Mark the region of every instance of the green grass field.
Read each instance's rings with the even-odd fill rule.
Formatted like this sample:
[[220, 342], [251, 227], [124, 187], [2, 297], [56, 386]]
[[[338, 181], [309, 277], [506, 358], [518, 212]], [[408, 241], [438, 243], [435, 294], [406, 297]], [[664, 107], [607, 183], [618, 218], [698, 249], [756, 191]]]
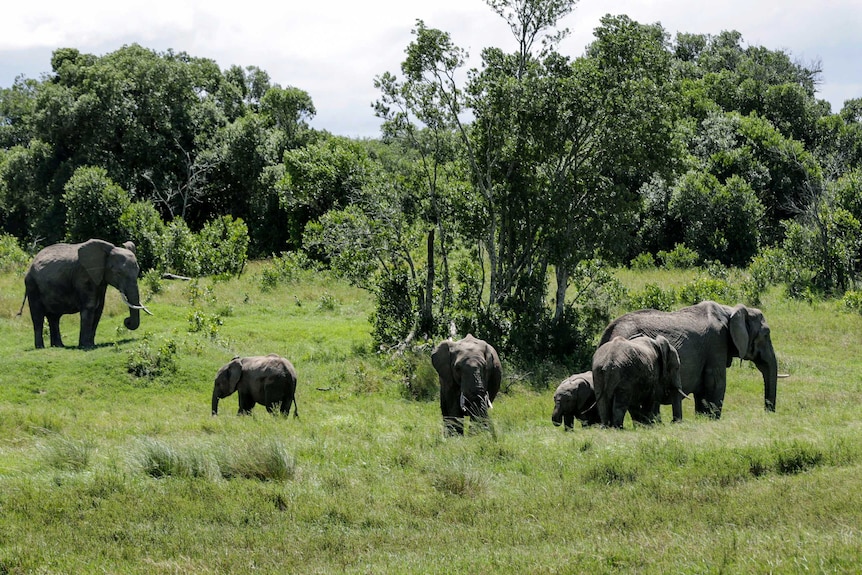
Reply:
[[[113, 289], [92, 350], [34, 348], [29, 313], [16, 317], [24, 292], [20, 275], [0, 275], [0, 573], [857, 573], [862, 563], [862, 316], [841, 311], [838, 304], [788, 301], [774, 288], [761, 305], [771, 328], [781, 370], [776, 413], [764, 413], [762, 379], [755, 367], [737, 361], [728, 372], [728, 392], [721, 421], [694, 418], [691, 402], [684, 402], [684, 423], [618, 431], [593, 428], [566, 433], [550, 424], [554, 382], [542, 393], [504, 362], [507, 393], [497, 398], [492, 415], [497, 433], [443, 439], [438, 403], [406, 400], [399, 377], [375, 352], [368, 334], [369, 296], [321, 274], [263, 292], [258, 278], [263, 264], [251, 264], [240, 280], [163, 283], [147, 304], [155, 316], [144, 316], [136, 333], [123, 329], [124, 305]], [[273, 353], [285, 354], [297, 367], [299, 419], [269, 416], [260, 405], [252, 417], [236, 417], [236, 396], [222, 400], [219, 417], [209, 416], [214, 372], [234, 356]], [[150, 378], [129, 374], [130, 359], [157, 366], [159, 350], [166, 350], [163, 374]], [[66, 344], [76, 343], [78, 316], [66, 316], [61, 327]], [[641, 285], [643, 277], [628, 271], [621, 276], [626, 285]], [[653, 273], [650, 282], [674, 283], [674, 276]]]

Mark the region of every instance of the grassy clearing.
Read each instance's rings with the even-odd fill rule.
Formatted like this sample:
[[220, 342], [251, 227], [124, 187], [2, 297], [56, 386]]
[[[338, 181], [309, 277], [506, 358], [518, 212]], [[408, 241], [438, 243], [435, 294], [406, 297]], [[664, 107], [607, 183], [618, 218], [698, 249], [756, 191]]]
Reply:
[[[862, 362], [856, 352], [862, 343], [862, 316], [840, 312], [837, 304], [789, 302], [774, 289], [761, 306], [771, 326], [781, 370], [792, 377], [779, 381], [777, 414], [762, 410], [762, 379], [754, 367], [737, 362], [729, 371], [725, 413], [719, 422], [697, 419], [686, 404], [683, 424], [624, 430], [579, 429], [567, 434], [550, 423], [553, 387], [539, 394], [526, 382], [512, 381], [492, 412], [497, 437], [481, 434], [443, 440], [437, 402], [404, 400], [400, 381], [375, 354], [368, 336], [369, 298], [321, 274], [261, 292], [261, 264], [253, 264], [240, 280], [165, 283], [147, 305], [157, 315], [144, 317], [137, 333], [122, 329], [123, 304], [113, 291], [92, 352], [73, 349], [33, 350], [29, 316], [15, 317], [24, 288], [20, 276], [0, 276], [0, 341], [5, 367], [0, 374], [0, 573], [223, 573], [227, 572], [408, 573], [494, 572], [499, 573], [743, 573], [855, 572], [862, 568]], [[223, 400], [223, 415], [209, 417], [209, 400], [215, 371], [233, 356], [274, 352], [288, 356], [298, 369], [299, 418], [270, 417], [259, 405], [251, 417], [235, 416], [236, 396]], [[152, 377], [138, 377], [128, 372], [129, 358], [145, 347], [155, 358], [166, 343], [173, 363]], [[67, 317], [62, 326], [65, 342], [77, 341], [77, 317]], [[621, 276], [635, 289], [642, 276]]]

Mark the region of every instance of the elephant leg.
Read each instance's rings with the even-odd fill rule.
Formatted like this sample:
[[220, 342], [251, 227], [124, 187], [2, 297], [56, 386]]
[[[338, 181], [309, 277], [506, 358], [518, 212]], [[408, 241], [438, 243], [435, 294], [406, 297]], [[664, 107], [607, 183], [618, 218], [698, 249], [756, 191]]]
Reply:
[[44, 348], [44, 341], [43, 334], [45, 317], [43, 312], [34, 310], [34, 306], [32, 304], [30, 308], [32, 324], [33, 322], [34, 336], [34, 342], [35, 348], [40, 349]]
[[47, 314], [48, 325], [49, 327], [50, 343], [52, 347], [64, 347], [60, 332], [60, 320], [61, 316], [58, 314]]
[[724, 392], [726, 384], [726, 371], [713, 368], [705, 368], [700, 393], [695, 394], [695, 410], [697, 414], [704, 415], [713, 419], [720, 419], [722, 408]]
[[460, 403], [460, 396], [458, 392], [445, 394], [441, 392], [441, 410], [444, 423], [444, 435], [448, 436], [457, 435], [463, 435], [464, 431], [463, 415]]
[[564, 426], [564, 430], [569, 431], [573, 429], [574, 425], [574, 420], [575, 418], [573, 414], [567, 414], [563, 416]]
[[239, 404], [238, 415], [249, 415], [256, 402], [252, 396], [248, 393], [239, 392]]
[[293, 396], [288, 396], [283, 399], [280, 406], [280, 413], [285, 416], [289, 415], [290, 411], [293, 401]]
[[79, 347], [84, 348], [90, 348], [95, 346], [94, 340], [95, 332], [95, 326], [97, 311], [94, 309], [82, 309], [80, 313]]
[[623, 423], [626, 413], [629, 409], [629, 404], [631, 400], [630, 393], [618, 389], [614, 395], [611, 417], [611, 426], [619, 429], [623, 428]]

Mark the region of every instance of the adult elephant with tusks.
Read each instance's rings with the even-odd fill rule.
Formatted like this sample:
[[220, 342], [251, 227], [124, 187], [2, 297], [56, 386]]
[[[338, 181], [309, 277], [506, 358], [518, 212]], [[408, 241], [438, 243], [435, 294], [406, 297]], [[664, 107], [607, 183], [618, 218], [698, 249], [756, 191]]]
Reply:
[[775, 411], [778, 373], [777, 359], [771, 339], [770, 329], [761, 310], [740, 304], [731, 307], [711, 301], [704, 301], [695, 305], [671, 312], [647, 309], [628, 313], [614, 320], [605, 330], [600, 341], [601, 346], [616, 337], [630, 338], [641, 334], [653, 337], [661, 335], [668, 339], [678, 352], [680, 361], [680, 376], [683, 393], [694, 395], [696, 412], [717, 419], [721, 417], [726, 388], [726, 371], [735, 357], [752, 361], [762, 375], [764, 383], [764, 406], [767, 411]]
[[463, 417], [469, 416], [474, 425], [492, 430], [488, 413], [500, 388], [502, 376], [501, 362], [495, 349], [485, 341], [469, 334], [459, 341], [445, 340], [436, 346], [431, 355], [432, 364], [439, 376], [441, 410], [444, 422], [444, 430], [447, 435], [462, 435], [464, 430]]
[[270, 354], [266, 356], [236, 357], [219, 369], [216, 375], [212, 395], [212, 415], [217, 415], [219, 400], [238, 392], [239, 396], [239, 415], [249, 414], [256, 404], [264, 405], [269, 413], [273, 413], [277, 407], [282, 415], [287, 415], [294, 405], [294, 416], [298, 418], [298, 408], [295, 397], [297, 381], [297, 375], [294, 367], [290, 361], [276, 354]]
[[91, 239], [85, 242], [76, 244], [59, 243], [46, 247], [35, 256], [24, 278], [25, 294], [19, 315], [28, 299], [34, 331], [35, 348], [44, 348], [43, 333], [44, 319], [48, 321], [51, 347], [63, 347], [59, 326], [61, 315], [80, 313], [79, 348], [91, 348], [95, 346], [95, 333], [104, 308], [107, 286], [111, 285], [117, 289], [129, 309], [129, 315], [124, 321], [125, 327], [133, 331], [140, 326], [140, 309], [151, 315], [146, 307], [141, 305], [137, 280], [140, 270], [135, 254], [135, 245], [129, 241], [118, 247], [101, 239]]

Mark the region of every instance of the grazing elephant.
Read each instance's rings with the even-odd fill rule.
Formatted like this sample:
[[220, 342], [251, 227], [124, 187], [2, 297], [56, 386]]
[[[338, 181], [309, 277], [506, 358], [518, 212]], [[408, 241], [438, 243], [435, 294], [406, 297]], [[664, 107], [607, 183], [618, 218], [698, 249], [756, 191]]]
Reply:
[[594, 386], [599, 415], [603, 426], [622, 428], [625, 414], [628, 410], [634, 422], [645, 424], [651, 424], [660, 420], [660, 404], [672, 404], [674, 422], [682, 419], [682, 403], [683, 396], [680, 380], [680, 360], [676, 350], [664, 336], [655, 337], [639, 336], [629, 339], [617, 337], [597, 348], [593, 358], [593, 372]]
[[264, 405], [271, 414], [278, 404], [281, 414], [286, 415], [290, 412], [291, 405], [294, 404], [294, 416], [298, 417], [298, 407], [295, 396], [297, 377], [295, 369], [290, 361], [276, 354], [271, 354], [266, 356], [237, 357], [219, 369], [215, 378], [212, 399], [212, 415], [217, 415], [219, 400], [239, 391], [239, 415], [249, 414], [256, 404]]
[[44, 348], [43, 333], [44, 318], [48, 320], [51, 347], [63, 347], [59, 326], [60, 317], [65, 314], [80, 313], [79, 348], [91, 348], [95, 346], [95, 333], [104, 308], [107, 285], [117, 288], [129, 309], [129, 315], [124, 321], [125, 328], [136, 330], [140, 323], [140, 309], [152, 315], [140, 302], [137, 280], [140, 270], [135, 254], [135, 245], [128, 241], [120, 247], [99, 239], [92, 239], [80, 244], [54, 244], [43, 249], [34, 258], [24, 278], [25, 294], [19, 315], [28, 299], [30, 312], [33, 325], [36, 348]]
[[731, 307], [711, 301], [704, 302], [672, 312], [642, 310], [628, 313], [613, 321], [605, 330], [600, 341], [600, 346], [617, 336], [632, 337], [638, 334], [653, 336], [664, 335], [678, 351], [681, 365], [680, 374], [683, 392], [694, 395], [696, 412], [718, 419], [721, 415], [726, 388], [726, 369], [731, 366], [734, 356], [753, 361], [763, 377], [765, 410], [775, 411], [778, 372], [777, 360], [770, 337], [770, 329], [761, 311], [741, 304]]
[[459, 341], [445, 340], [436, 346], [431, 355], [432, 364], [438, 374], [440, 383], [440, 402], [446, 435], [463, 434], [463, 419], [465, 415], [470, 416], [472, 421], [482, 426], [489, 427], [488, 411], [500, 388], [502, 373], [500, 359], [495, 349], [490, 344], [469, 334]]
[[584, 428], [601, 422], [599, 415], [593, 383], [593, 376], [591, 370], [583, 373], [573, 375], [564, 380], [557, 388], [554, 395], [554, 408], [551, 419], [555, 427], [564, 424], [565, 432], [573, 429], [575, 419], [579, 420]]

